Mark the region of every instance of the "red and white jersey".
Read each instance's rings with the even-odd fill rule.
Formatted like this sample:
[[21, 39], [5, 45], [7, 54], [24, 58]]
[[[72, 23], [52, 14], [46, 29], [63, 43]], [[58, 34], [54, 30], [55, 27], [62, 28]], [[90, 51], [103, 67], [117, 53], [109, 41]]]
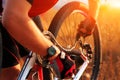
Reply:
[[32, 17], [33, 17], [40, 14], [45, 12], [54, 6], [58, 0], [33, 0], [32, 6], [29, 12], [29, 16]]

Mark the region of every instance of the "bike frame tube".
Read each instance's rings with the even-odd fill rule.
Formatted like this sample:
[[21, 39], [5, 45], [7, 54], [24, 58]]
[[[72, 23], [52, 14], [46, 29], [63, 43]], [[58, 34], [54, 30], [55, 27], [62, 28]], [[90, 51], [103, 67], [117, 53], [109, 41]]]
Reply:
[[36, 54], [31, 51], [28, 56], [24, 64], [24, 66], [23, 66], [21, 71], [19, 75], [17, 80], [26, 80], [26, 79], [28, 76], [30, 71], [34, 65], [35, 63], [36, 58]]
[[79, 80], [83, 73], [87, 67], [89, 63], [89, 62], [88, 58], [87, 61], [86, 59], [80, 68], [78, 72], [75, 76], [73, 80]]
[[38, 76], [39, 80], [44, 80], [43, 77], [43, 70], [41, 66], [38, 68]]

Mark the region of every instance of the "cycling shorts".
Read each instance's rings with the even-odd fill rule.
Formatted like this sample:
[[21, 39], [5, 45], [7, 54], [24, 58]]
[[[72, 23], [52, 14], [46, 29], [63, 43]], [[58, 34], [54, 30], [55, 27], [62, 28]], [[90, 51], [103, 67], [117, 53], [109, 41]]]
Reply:
[[13, 67], [11, 66], [17, 65], [19, 60], [20, 56], [24, 56], [28, 54], [30, 52], [22, 46], [13, 39], [2, 25], [0, 22], [0, 27], [2, 35], [2, 40], [3, 52], [2, 56], [3, 54], [2, 61], [2, 68]]

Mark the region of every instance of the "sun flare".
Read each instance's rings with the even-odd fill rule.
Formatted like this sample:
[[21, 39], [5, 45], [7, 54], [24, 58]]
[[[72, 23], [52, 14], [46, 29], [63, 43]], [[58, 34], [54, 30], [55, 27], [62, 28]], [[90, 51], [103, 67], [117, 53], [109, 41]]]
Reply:
[[112, 0], [114, 1], [110, 1], [109, 4], [112, 8], [113, 7], [120, 8], [120, 0]]
[[119, 8], [120, 8], [120, 0], [108, 0], [105, 2], [102, 3], [105, 4], [106, 4], [110, 6], [110, 7]]

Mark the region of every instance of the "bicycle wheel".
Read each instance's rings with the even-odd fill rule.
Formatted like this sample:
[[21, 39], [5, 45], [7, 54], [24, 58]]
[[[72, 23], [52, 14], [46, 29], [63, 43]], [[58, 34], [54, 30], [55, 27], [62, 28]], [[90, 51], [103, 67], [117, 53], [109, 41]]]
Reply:
[[[53, 19], [48, 30], [53, 33], [53, 34], [56, 38], [56, 39], [59, 43], [61, 45], [65, 48], [69, 48], [73, 46], [75, 42], [76, 38], [76, 36], [77, 28], [81, 21], [83, 21], [87, 16], [88, 18], [87, 12], [88, 14], [88, 10], [84, 3], [79, 2], [75, 1], [73, 2], [71, 2], [63, 6], [57, 13]], [[86, 37], [84, 42], [86, 42], [93, 46], [92, 47], [94, 51], [93, 55], [92, 60], [89, 65], [85, 72], [84, 73], [82, 77], [83, 80], [96, 80], [98, 75], [100, 64], [101, 50], [100, 41], [100, 37], [98, 29], [98, 27], [96, 26], [94, 31], [92, 35], [87, 37]], [[76, 48], [78, 48], [77, 46]]]

